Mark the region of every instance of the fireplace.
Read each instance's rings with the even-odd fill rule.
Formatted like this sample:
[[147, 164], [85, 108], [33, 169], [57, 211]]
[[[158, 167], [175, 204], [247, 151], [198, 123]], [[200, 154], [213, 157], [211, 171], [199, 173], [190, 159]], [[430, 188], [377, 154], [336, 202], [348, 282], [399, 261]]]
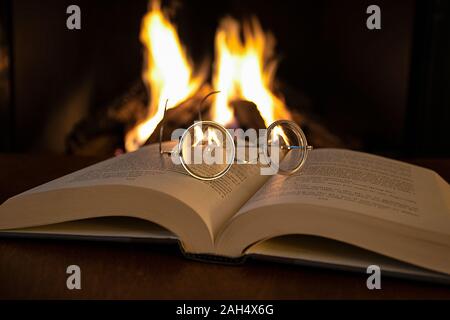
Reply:
[[[292, 119], [302, 126], [313, 144], [320, 147], [342, 147], [398, 156], [410, 153], [423, 156], [449, 154], [450, 146], [436, 135], [444, 133], [448, 119], [448, 64], [448, 5], [435, 1], [425, 4], [410, 0], [377, 2], [382, 10], [382, 29], [371, 31], [365, 27], [367, 1], [352, 1], [341, 3], [334, 1], [246, 1], [224, 0], [210, 5], [200, 1], [163, 1], [159, 6], [146, 0], [132, 1], [113, 0], [105, 4], [99, 1], [76, 1], [82, 12], [82, 30], [67, 30], [65, 10], [72, 2], [51, 0], [38, 3], [26, 0], [4, 1], [1, 17], [2, 55], [8, 58], [9, 64], [2, 64], [2, 86], [5, 90], [1, 101], [3, 150], [51, 152], [85, 155], [110, 155], [131, 151], [147, 143], [156, 142], [163, 103], [168, 98], [167, 124], [169, 128], [186, 127], [197, 119], [200, 99], [214, 90], [222, 91], [202, 107], [202, 117], [217, 121], [224, 125], [260, 128], [279, 118]], [[163, 43], [152, 49], [160, 35]], [[171, 52], [154, 57], [159, 52]]]

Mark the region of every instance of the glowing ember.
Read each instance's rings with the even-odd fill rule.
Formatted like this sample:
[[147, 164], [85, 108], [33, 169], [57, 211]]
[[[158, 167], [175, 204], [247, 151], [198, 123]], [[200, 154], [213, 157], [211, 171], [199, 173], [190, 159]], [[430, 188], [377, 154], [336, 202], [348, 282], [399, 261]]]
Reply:
[[145, 120], [127, 133], [125, 140], [125, 146], [127, 151], [131, 151], [135, 150], [145, 143], [163, 117], [165, 101], [168, 99], [168, 109], [173, 108], [191, 96], [199, 89], [205, 78], [205, 73], [194, 76], [192, 66], [181, 43], [175, 28], [166, 15], [162, 12], [158, 1], [152, 1], [148, 12], [143, 19], [142, 24], [140, 38], [145, 47], [145, 62], [143, 74], [143, 78], [149, 92], [150, 100], [148, 106], [148, 114]]
[[224, 125], [230, 124], [233, 119], [233, 111], [230, 107], [230, 102], [239, 99], [247, 100], [255, 103], [264, 121], [266, 126], [279, 119], [290, 119], [290, 114], [287, 110], [282, 98], [276, 96], [273, 92], [274, 77], [278, 61], [274, 60], [274, 51], [275, 41], [273, 36], [263, 31], [257, 19], [253, 18], [250, 23], [243, 23], [243, 40], [240, 35], [241, 27], [237, 21], [231, 18], [224, 18], [221, 23], [215, 37], [215, 48], [216, 52], [213, 81], [213, 88], [222, 92], [217, 95], [212, 110], [212, 119]]

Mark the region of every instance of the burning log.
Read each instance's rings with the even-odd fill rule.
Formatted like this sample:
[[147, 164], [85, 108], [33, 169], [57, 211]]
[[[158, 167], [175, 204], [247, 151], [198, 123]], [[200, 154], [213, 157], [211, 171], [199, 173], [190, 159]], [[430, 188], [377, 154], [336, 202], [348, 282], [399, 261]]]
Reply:
[[[147, 108], [148, 95], [142, 82], [137, 82], [127, 93], [115, 100], [109, 105], [94, 112], [75, 126], [66, 140], [67, 152], [71, 154], [84, 155], [101, 155], [106, 156], [124, 152], [124, 138], [126, 131], [145, 119]], [[296, 104], [302, 109], [291, 110], [291, 118], [302, 127], [310, 143], [316, 147], [347, 147], [354, 145], [352, 141], [344, 141], [329, 131], [310, 111], [309, 100], [299, 93]], [[200, 103], [204, 96], [212, 90], [208, 86], [204, 86], [198, 93], [180, 104], [175, 108], [167, 110], [163, 140], [170, 140], [170, 136], [173, 130], [180, 128], [186, 128], [198, 119]], [[257, 129], [265, 128], [264, 122], [255, 103], [243, 100], [236, 100], [231, 103], [234, 113], [236, 125], [244, 129], [252, 128]], [[201, 107], [201, 117], [205, 120], [210, 119], [211, 102], [207, 102]], [[159, 141], [160, 123], [145, 144], [155, 143]]]
[[[86, 155], [111, 155], [125, 151], [124, 141], [125, 133], [145, 119], [147, 114], [148, 96], [144, 83], [139, 80], [128, 92], [116, 99], [109, 105], [103, 107], [92, 113], [75, 125], [72, 131], [66, 139], [66, 151], [69, 154]], [[171, 131], [177, 128], [182, 128], [198, 119], [198, 107], [203, 95], [210, 91], [205, 85], [195, 96], [179, 104], [175, 109], [171, 109], [167, 111], [165, 123], [166, 127], [164, 134], [164, 140], [169, 140]], [[147, 144], [159, 141], [159, 125], [147, 141]], [[202, 110], [203, 115], [206, 109]]]
[[96, 109], [74, 126], [71, 132], [66, 139], [66, 153], [80, 155], [99, 155], [106, 156], [115, 154], [116, 152], [124, 149], [124, 136], [127, 128], [136, 124], [139, 119], [144, 117], [146, 110], [147, 96], [144, 84], [140, 81], [134, 85], [125, 94], [114, 100], [111, 104], [101, 108]]
[[264, 129], [265, 125], [264, 121], [258, 110], [256, 105], [252, 102], [243, 100], [232, 101], [231, 106], [234, 111], [234, 116], [240, 128], [245, 129], [251, 128], [256, 129]]

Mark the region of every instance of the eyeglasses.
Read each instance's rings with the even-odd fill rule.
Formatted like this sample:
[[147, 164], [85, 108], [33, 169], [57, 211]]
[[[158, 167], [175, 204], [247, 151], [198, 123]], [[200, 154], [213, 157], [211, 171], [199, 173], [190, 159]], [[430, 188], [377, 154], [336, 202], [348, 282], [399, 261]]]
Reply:
[[305, 164], [308, 154], [312, 147], [308, 145], [306, 137], [303, 131], [295, 122], [288, 120], [280, 120], [273, 122], [261, 136], [247, 139], [237, 134], [232, 135], [230, 131], [216, 121], [201, 120], [201, 112], [203, 103], [212, 95], [219, 92], [215, 91], [204, 97], [199, 106], [199, 121], [195, 122], [179, 136], [177, 146], [171, 150], [163, 150], [162, 143], [165, 116], [168, 100], [166, 103], [160, 129], [159, 150], [161, 155], [169, 154], [178, 158], [179, 162], [190, 175], [199, 180], [211, 181], [222, 177], [227, 173], [235, 162], [240, 163], [254, 164], [259, 162], [261, 165], [271, 169], [271, 172], [289, 175], [299, 171]]

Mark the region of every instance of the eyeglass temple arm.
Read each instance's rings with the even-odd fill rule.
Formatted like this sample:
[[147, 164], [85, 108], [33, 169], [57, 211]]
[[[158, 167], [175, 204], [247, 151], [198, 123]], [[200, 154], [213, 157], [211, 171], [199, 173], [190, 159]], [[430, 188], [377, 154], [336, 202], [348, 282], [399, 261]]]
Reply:
[[172, 154], [172, 151], [162, 149], [162, 142], [164, 130], [164, 125], [166, 114], [168, 102], [168, 99], [166, 99], [163, 116], [161, 123], [160, 131], [159, 136], [159, 150], [160, 154]]
[[198, 110], [198, 116], [199, 120], [197, 121], [202, 121], [201, 112], [202, 114], [203, 106], [204, 104], [209, 97], [215, 94], [220, 93], [220, 91], [212, 91], [203, 98], [199, 105]]
[[309, 146], [280, 146], [281, 149], [293, 150], [296, 149], [307, 149], [305, 150], [309, 151], [313, 150], [313, 146], [307, 145]]

